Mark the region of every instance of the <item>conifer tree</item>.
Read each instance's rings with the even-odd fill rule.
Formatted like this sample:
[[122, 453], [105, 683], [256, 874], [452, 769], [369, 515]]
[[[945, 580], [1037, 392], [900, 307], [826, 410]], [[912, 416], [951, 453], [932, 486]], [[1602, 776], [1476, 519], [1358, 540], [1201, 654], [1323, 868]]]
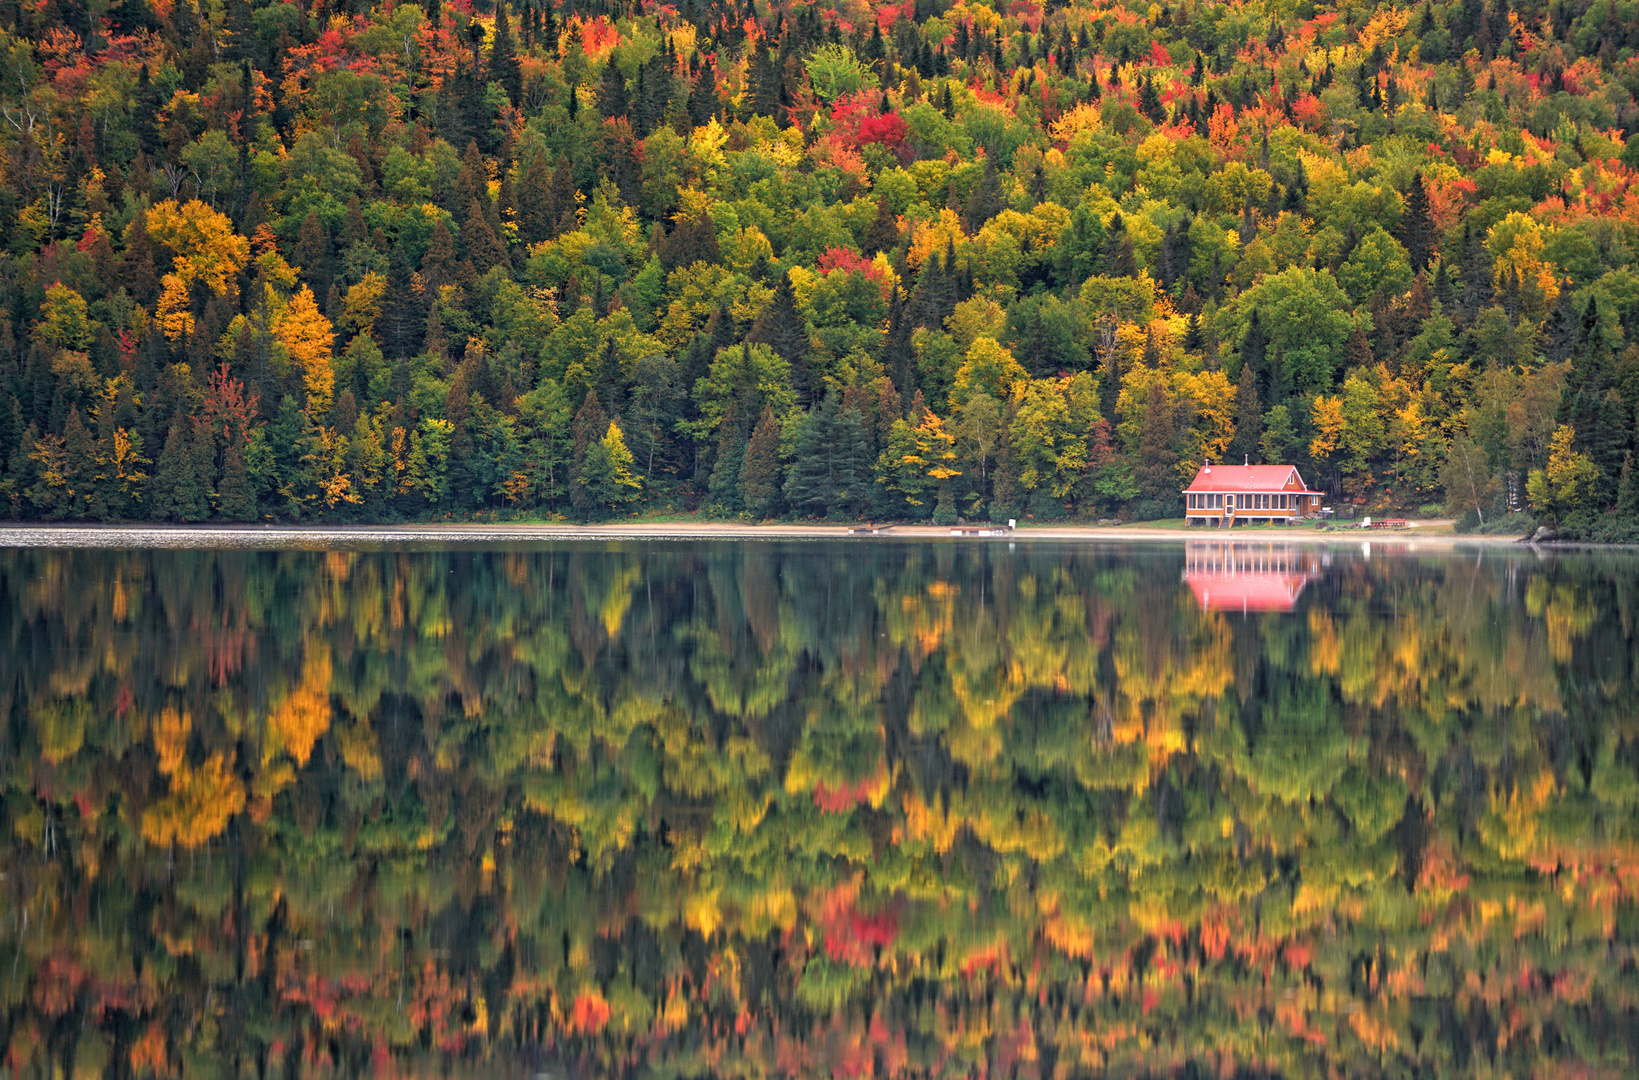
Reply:
[[208, 515], [207, 487], [201, 480], [198, 458], [195, 453], [195, 440], [183, 415], [179, 410], [173, 418], [162, 450], [156, 462], [150, 498], [149, 512], [156, 519], [184, 522], [203, 521]]
[[1160, 501], [1175, 499], [1180, 489], [1176, 468], [1178, 458], [1174, 443], [1176, 428], [1173, 405], [1162, 381], [1158, 379], [1151, 383], [1146, 402], [1134, 466], [1134, 477], [1144, 498]]
[[738, 513], [742, 508], [740, 480], [744, 465], [747, 437], [737, 404], [731, 404], [720, 423], [714, 465], [708, 481], [708, 494], [712, 505], [727, 513]]
[[773, 296], [760, 313], [745, 338], [747, 342], [766, 344], [790, 365], [792, 384], [797, 393], [800, 404], [814, 400], [817, 390], [814, 374], [808, 363], [809, 339], [806, 322], [798, 308], [791, 276], [788, 272], [782, 275]]
[[633, 458], [618, 424], [610, 421], [601, 440], [590, 443], [574, 485], [581, 490], [581, 501], [589, 508], [608, 513], [636, 499], [641, 491], [642, 481], [632, 473]]
[[469, 206], [462, 230], [461, 239], [474, 273], [480, 276], [495, 266], [507, 266], [509, 262], [505, 246], [493, 228], [486, 213], [478, 201], [474, 200]]
[[856, 411], [841, 409], [841, 395], [832, 389], [818, 407], [809, 413], [799, 433], [785, 488], [787, 499], [800, 515], [817, 518], [850, 510], [862, 493], [862, 439]]
[[[581, 407], [575, 416], [571, 426], [571, 442], [572, 448], [570, 476], [579, 478], [582, 474], [589, 450], [607, 430], [609, 421], [595, 390], [589, 389]], [[571, 500], [575, 510], [583, 515], [593, 506], [586, 493], [585, 484], [571, 484]]]
[[897, 218], [894, 214], [885, 195], [878, 195], [876, 212], [865, 234], [863, 246], [864, 253], [868, 255], [891, 251], [899, 245], [901, 234]]
[[224, 453], [224, 464], [218, 502], [218, 516], [227, 521], [240, 522], [255, 521], [258, 516], [254, 488], [251, 482], [243, 447], [235, 440], [230, 440]]
[[1400, 239], [1408, 254], [1411, 270], [1416, 273], [1426, 269], [1432, 255], [1435, 236], [1435, 226], [1432, 218], [1430, 202], [1421, 171], [1414, 173], [1405, 201], [1405, 209], [1401, 222]]
[[601, 73], [598, 92], [598, 110], [605, 120], [628, 116], [629, 110], [625, 79], [611, 57]]
[[756, 517], [767, 517], [773, 510], [776, 496], [779, 492], [779, 445], [781, 429], [771, 406], [765, 406], [746, 448], [740, 476], [741, 495], [747, 512]]
[[548, 166], [544, 151], [529, 154], [520, 163], [517, 182], [513, 186], [518, 238], [526, 247], [552, 238], [556, 235], [555, 228], [559, 216], [555, 196], [552, 169]]
[[521, 70], [509, 19], [506, 0], [501, 0], [496, 6], [495, 30], [492, 42], [489, 66], [489, 80], [500, 84], [513, 104], [520, 104], [523, 96]]
[[1235, 430], [1233, 439], [1229, 447], [1227, 460], [1229, 464], [1242, 463], [1261, 456], [1260, 451], [1263, 413], [1258, 393], [1258, 377], [1251, 365], [1243, 362], [1241, 373], [1237, 385]]

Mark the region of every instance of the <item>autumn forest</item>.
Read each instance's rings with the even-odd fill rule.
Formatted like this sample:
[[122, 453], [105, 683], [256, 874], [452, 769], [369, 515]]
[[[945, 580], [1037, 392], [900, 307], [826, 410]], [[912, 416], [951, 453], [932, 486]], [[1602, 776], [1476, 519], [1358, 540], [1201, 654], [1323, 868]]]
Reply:
[[1194, 468], [1209, 461], [1294, 462], [1346, 512], [1444, 513], [1469, 527], [1623, 540], [1639, 523], [1639, 482], [1632, 465], [1639, 401], [1639, 142], [1639, 8], [1612, 0], [1458, 0], [1412, 4], [1012, 2], [769, 4], [755, 0], [430, 0], [423, 4], [334, 0], [0, 0], [0, 514], [21, 520], [292, 522], [596, 519], [640, 513], [691, 513], [730, 519], [1055, 520], [1175, 517]]

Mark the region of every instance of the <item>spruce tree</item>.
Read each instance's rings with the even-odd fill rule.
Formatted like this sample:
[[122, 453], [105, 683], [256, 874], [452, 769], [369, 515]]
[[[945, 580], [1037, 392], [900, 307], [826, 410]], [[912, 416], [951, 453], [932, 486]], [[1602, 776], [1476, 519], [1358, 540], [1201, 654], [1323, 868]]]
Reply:
[[1258, 393], [1258, 377], [1251, 365], [1243, 363], [1240, 377], [1237, 385], [1235, 434], [1228, 450], [1228, 464], [1234, 464], [1249, 461], [1254, 457], [1260, 457], [1260, 442], [1262, 435], [1262, 409]]
[[987, 222], [1003, 209], [1000, 182], [993, 155], [987, 153], [980, 182], [973, 187], [964, 209], [964, 225], [969, 233], [975, 233]]
[[500, 84], [514, 105], [521, 103], [523, 95], [521, 69], [508, 14], [506, 0], [501, 0], [496, 6], [495, 32], [491, 47], [489, 67], [489, 80]]
[[505, 246], [494, 230], [480, 203], [475, 200], [469, 206], [466, 219], [462, 228], [461, 240], [474, 273], [481, 276], [494, 266], [510, 266]]
[[218, 501], [218, 514], [224, 521], [245, 522], [255, 521], [258, 516], [255, 494], [248, 470], [243, 447], [237, 440], [230, 440], [224, 454], [224, 466]]
[[156, 462], [149, 500], [149, 515], [155, 519], [182, 522], [203, 521], [208, 509], [205, 490], [201, 485], [194, 455], [194, 442], [181, 410], [174, 415], [162, 450]]
[[838, 492], [835, 453], [838, 441], [838, 425], [840, 406], [837, 394], [832, 390], [817, 408], [810, 411], [801, 428], [794, 449], [794, 460], [789, 470], [785, 488], [787, 500], [799, 515], [812, 518], [824, 517], [836, 507]]
[[896, 215], [892, 211], [885, 195], [878, 195], [876, 212], [865, 234], [863, 246], [864, 253], [868, 255], [892, 251], [900, 242], [900, 229]]
[[543, 150], [528, 155], [520, 164], [517, 180], [514, 185], [514, 198], [518, 238], [525, 247], [554, 238], [558, 213], [553, 186], [553, 175]]
[[605, 66], [601, 74], [598, 92], [598, 109], [602, 116], [606, 120], [627, 116], [630, 109], [627, 96], [625, 79], [612, 58]]
[[799, 403], [805, 404], [815, 399], [817, 389], [814, 373], [808, 364], [809, 340], [806, 322], [798, 308], [791, 276], [788, 272], [781, 276], [773, 297], [764, 307], [746, 336], [748, 342], [766, 344], [790, 365], [792, 386], [797, 392]]
[[737, 406], [731, 404], [720, 424], [714, 466], [708, 481], [708, 493], [711, 504], [723, 512], [733, 514], [739, 512], [743, 506], [740, 487], [740, 479], [743, 468], [747, 441], [746, 431]]
[[72, 408], [69, 413], [64, 428], [64, 465], [61, 478], [63, 483], [61, 509], [64, 514], [77, 519], [85, 517], [90, 508], [97, 468], [95, 442], [92, 433], [81, 420], [78, 408]]
[[1151, 500], [1164, 501], [1176, 498], [1180, 490], [1176, 469], [1178, 459], [1174, 444], [1176, 429], [1173, 406], [1162, 380], [1151, 382], [1142, 419], [1137, 453], [1134, 465], [1134, 477], [1143, 496]]
[[759, 518], [767, 516], [773, 512], [776, 497], [779, 492], [779, 465], [778, 456], [781, 428], [772, 408], [766, 404], [746, 447], [740, 475], [741, 496], [747, 512]]
[[1426, 268], [1433, 252], [1435, 229], [1428, 195], [1421, 171], [1413, 175], [1410, 190], [1405, 199], [1405, 211], [1402, 218], [1399, 237], [1408, 254], [1411, 270], [1416, 273]]
[[[589, 450], [607, 431], [609, 420], [594, 389], [589, 389], [585, 398], [571, 425], [571, 478], [581, 477]], [[584, 484], [576, 483], [571, 485], [571, 501], [575, 510], [584, 516], [592, 507]]]

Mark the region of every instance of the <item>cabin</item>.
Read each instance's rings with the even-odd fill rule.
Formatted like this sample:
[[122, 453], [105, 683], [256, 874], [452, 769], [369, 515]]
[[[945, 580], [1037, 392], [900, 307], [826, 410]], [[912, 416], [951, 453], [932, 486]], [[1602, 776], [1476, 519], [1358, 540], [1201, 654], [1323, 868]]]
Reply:
[[1187, 523], [1192, 526], [1225, 527], [1241, 524], [1290, 523], [1320, 516], [1322, 493], [1308, 489], [1295, 467], [1288, 465], [1209, 465], [1202, 467], [1189, 487], [1183, 490]]
[[1190, 540], [1186, 545], [1184, 579], [1204, 611], [1241, 612], [1292, 612], [1306, 585], [1319, 578], [1327, 556], [1310, 545], [1245, 543], [1233, 540]]

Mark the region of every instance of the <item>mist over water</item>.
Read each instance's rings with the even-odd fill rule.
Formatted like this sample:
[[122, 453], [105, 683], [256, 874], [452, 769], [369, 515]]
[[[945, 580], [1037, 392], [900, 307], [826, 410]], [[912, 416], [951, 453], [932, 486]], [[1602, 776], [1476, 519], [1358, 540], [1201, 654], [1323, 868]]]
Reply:
[[674, 541], [402, 544], [364, 536], [327, 550], [7, 548], [0, 562], [0, 1076], [275, 1076], [1628, 1076], [1639, 1059], [1639, 651], [1639, 555], [1446, 552], [1205, 539], [1177, 545]]

